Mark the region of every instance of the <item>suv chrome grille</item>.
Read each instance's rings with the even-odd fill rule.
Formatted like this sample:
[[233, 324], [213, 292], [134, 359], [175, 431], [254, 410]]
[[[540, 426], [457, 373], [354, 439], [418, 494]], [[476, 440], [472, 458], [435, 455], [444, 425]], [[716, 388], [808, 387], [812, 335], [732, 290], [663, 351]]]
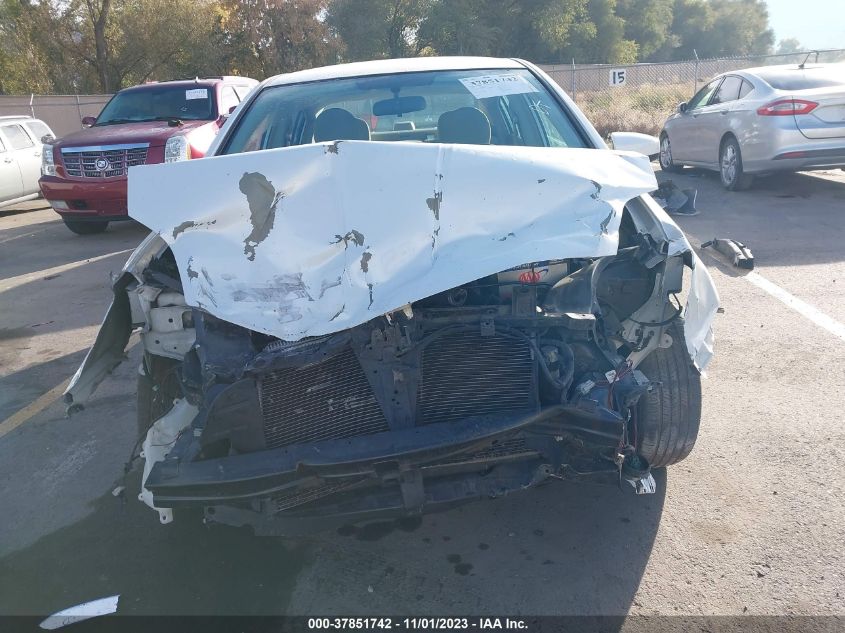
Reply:
[[92, 147], [63, 148], [61, 152], [66, 173], [70, 176], [92, 178], [103, 178], [127, 175], [129, 166], [146, 165], [149, 143]]

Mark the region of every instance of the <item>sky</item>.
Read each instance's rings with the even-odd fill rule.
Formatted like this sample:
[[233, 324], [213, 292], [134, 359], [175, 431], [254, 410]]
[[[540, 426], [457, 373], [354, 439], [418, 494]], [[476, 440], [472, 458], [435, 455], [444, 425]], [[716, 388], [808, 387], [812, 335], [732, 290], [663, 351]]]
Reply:
[[836, 48], [845, 48], [845, 0], [765, 0], [768, 6], [770, 26], [774, 29], [776, 41], [794, 37], [800, 41], [803, 49]]

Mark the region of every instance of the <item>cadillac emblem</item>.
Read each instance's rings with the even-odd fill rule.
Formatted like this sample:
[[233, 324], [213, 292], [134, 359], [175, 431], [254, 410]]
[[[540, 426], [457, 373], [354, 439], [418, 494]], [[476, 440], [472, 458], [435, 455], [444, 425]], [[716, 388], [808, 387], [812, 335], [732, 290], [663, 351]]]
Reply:
[[98, 170], [102, 172], [109, 170], [111, 166], [109, 162], [106, 158], [101, 157], [96, 160], [95, 165]]

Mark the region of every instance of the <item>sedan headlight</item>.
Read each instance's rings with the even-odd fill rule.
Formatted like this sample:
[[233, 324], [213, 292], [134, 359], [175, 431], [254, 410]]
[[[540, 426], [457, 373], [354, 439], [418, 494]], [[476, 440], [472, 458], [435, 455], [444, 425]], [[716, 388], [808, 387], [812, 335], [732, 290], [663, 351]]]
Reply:
[[54, 162], [53, 146], [49, 144], [44, 144], [42, 147], [42, 159], [41, 174], [45, 176], [53, 176], [57, 175], [55, 161]]
[[166, 141], [164, 155], [164, 163], [170, 163], [190, 159], [190, 145], [187, 138], [182, 135], [176, 135], [171, 137]]

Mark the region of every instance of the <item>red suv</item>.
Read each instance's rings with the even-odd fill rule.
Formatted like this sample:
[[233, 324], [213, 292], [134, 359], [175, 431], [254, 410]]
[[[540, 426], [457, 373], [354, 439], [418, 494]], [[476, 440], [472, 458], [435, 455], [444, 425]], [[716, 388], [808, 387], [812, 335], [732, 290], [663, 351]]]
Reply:
[[230, 112], [258, 82], [248, 78], [226, 76], [182, 81], [154, 82], [126, 89], [115, 94], [96, 119], [88, 116], [82, 120], [87, 129], [70, 134], [44, 148], [40, 187], [45, 197], [70, 230], [80, 235], [104, 232], [110, 220], [127, 220], [127, 172], [131, 166], [202, 158]]

